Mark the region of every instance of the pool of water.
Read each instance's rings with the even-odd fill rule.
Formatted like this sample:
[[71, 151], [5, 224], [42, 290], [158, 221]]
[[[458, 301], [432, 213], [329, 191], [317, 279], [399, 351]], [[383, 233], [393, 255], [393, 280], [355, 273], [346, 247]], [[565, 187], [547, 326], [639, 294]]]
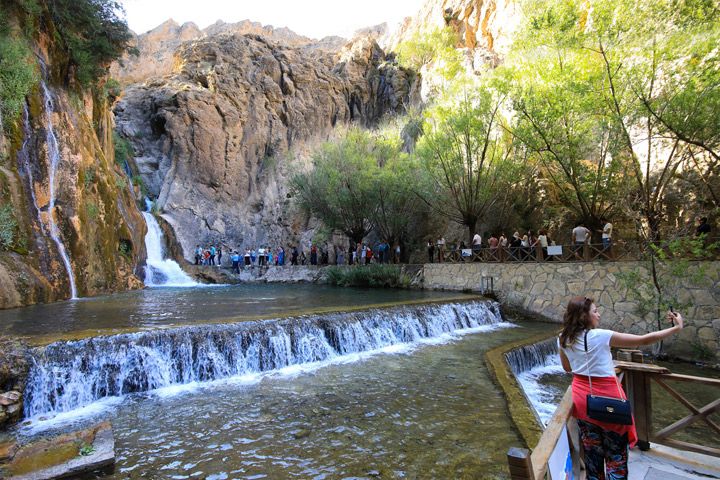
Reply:
[[[124, 397], [122, 401], [94, 406], [98, 411], [53, 426], [58, 430], [77, 428], [110, 416], [115, 434], [117, 462], [113, 478], [166, 478], [249, 479], [310, 478], [315, 479], [368, 478], [508, 478], [505, 455], [509, 447], [524, 445], [510, 420], [503, 394], [492, 381], [484, 361], [484, 352], [496, 346], [547, 330], [547, 324], [522, 323], [515, 326], [503, 324], [414, 343], [338, 358], [326, 363], [290, 367], [271, 372], [205, 383], [179, 386]], [[32, 426], [26, 426], [20, 433], [32, 438]]]
[[0, 311], [0, 333], [23, 337], [33, 344], [43, 344], [65, 338], [76, 338], [127, 331], [146, 330], [192, 324], [232, 322], [341, 310], [393, 303], [406, 303], [443, 300], [463, 297], [462, 293], [410, 290], [343, 288], [319, 285], [298, 284], [248, 284], [228, 286], [212, 286], [197, 288], [155, 288], [104, 296]]

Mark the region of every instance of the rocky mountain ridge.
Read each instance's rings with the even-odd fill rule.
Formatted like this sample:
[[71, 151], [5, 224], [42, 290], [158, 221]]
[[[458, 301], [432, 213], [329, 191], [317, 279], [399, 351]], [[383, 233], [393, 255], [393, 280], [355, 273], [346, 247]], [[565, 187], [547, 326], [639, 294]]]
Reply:
[[110, 75], [124, 85], [140, 83], [150, 78], [170, 74], [175, 64], [175, 52], [183, 42], [205, 39], [223, 34], [238, 35], [250, 34], [262, 36], [270, 40], [284, 45], [331, 52], [338, 50], [348, 41], [342, 37], [332, 36], [317, 40], [300, 35], [285, 27], [277, 28], [248, 20], [232, 23], [227, 23], [220, 20], [202, 30], [194, 22], [186, 22], [181, 25], [170, 19], [151, 30], [141, 34], [135, 34], [133, 45], [137, 50], [136, 54], [125, 54], [121, 60], [112, 65]]

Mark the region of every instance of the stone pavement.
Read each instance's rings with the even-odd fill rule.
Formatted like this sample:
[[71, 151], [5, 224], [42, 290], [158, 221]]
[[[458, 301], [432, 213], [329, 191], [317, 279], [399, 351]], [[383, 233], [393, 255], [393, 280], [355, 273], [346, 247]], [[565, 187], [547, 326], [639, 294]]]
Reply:
[[630, 451], [629, 464], [629, 480], [697, 480], [720, 479], [720, 458], [683, 451], [659, 445], [652, 444], [650, 451], [643, 452], [636, 448]]

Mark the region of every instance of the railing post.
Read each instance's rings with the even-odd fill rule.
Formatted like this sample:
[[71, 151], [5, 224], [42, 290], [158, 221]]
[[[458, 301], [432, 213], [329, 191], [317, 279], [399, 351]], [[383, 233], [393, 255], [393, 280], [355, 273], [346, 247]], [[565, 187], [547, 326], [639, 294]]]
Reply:
[[625, 385], [628, 397], [631, 403], [633, 413], [638, 437], [638, 446], [642, 451], [646, 451], [650, 449], [650, 440], [652, 432], [652, 405], [650, 381], [649, 373], [633, 370], [625, 370]]
[[590, 261], [591, 259], [591, 253], [589, 243], [588, 245], [587, 240], [583, 245], [583, 257], [584, 261]]
[[512, 447], [508, 450], [507, 457], [511, 479], [516, 480], [535, 480], [533, 470], [530, 453], [527, 449]]

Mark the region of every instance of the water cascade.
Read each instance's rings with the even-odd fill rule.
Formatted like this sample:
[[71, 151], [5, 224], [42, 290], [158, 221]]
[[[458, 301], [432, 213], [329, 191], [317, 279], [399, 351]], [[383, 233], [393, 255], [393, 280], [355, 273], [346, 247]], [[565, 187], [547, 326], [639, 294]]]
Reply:
[[506, 360], [514, 374], [518, 375], [534, 368], [557, 364], [556, 360], [558, 355], [557, 339], [554, 337], [545, 341], [534, 344], [528, 345], [512, 350], [506, 354]]
[[165, 254], [163, 244], [163, 236], [162, 231], [155, 217], [150, 212], [143, 212], [148, 229], [145, 239], [145, 243], [147, 255], [145, 274], [145, 286], [181, 287], [196, 286], [198, 284], [182, 270], [178, 263], [169, 258], [165, 258]]
[[169, 386], [208, 381], [272, 371], [291, 366], [312, 365], [337, 359], [352, 361], [351, 355], [426, 341], [446, 341], [459, 334], [489, 330], [511, 325], [503, 323], [498, 304], [486, 300], [454, 303], [400, 306], [386, 309], [304, 316], [275, 320], [216, 325], [193, 326], [92, 338], [76, 341], [58, 342], [35, 350], [26, 390], [25, 413], [27, 417], [60, 413], [76, 409], [106, 397], [116, 397], [135, 392], [143, 392]]
[[554, 337], [545, 341], [515, 349], [506, 354], [506, 360], [516, 377], [536, 415], [543, 424], [547, 424], [552, 417], [557, 406], [558, 399], [564, 393], [564, 387], [556, 383], [544, 381], [543, 377], [548, 376], [562, 379], [564, 371], [560, 363], [557, 342], [558, 338]]
[[[48, 156], [48, 200], [46, 220], [40, 214], [40, 221], [46, 228], [49, 235], [55, 244], [65, 267], [68, 277], [72, 299], [77, 299], [77, 290], [73, 271], [69, 256], [60, 236], [60, 232], [55, 219], [56, 185], [56, 176], [60, 160], [60, 150], [52, 119], [54, 109], [54, 105], [51, 93], [43, 78], [40, 83], [45, 109], [44, 119], [46, 135], [46, 141]], [[28, 156], [25, 160], [26, 173], [30, 174], [31, 188], [34, 203], [37, 209], [37, 203], [32, 186], [32, 178], [28, 162]], [[29, 128], [29, 117], [28, 115], [24, 126]], [[29, 131], [26, 131], [26, 142]], [[44, 68], [43, 70], [44, 77], [46, 74]]]

